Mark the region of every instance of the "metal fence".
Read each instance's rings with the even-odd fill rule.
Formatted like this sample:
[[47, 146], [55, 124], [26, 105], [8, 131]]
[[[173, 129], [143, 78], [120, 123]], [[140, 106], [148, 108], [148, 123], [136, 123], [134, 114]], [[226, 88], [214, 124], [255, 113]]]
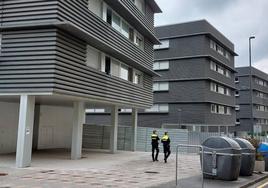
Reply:
[[[162, 129], [142, 127], [138, 127], [137, 132], [137, 151], [151, 151], [151, 135], [153, 130], [157, 130], [159, 137], [161, 138], [165, 131], [168, 131], [171, 142], [171, 150], [175, 151], [178, 144], [200, 145], [205, 139], [211, 136], [217, 136], [222, 133], [200, 132], [195, 132], [189, 131], [185, 129]], [[83, 148], [98, 149], [109, 149], [110, 135], [110, 126], [88, 125], [84, 125], [83, 134]], [[132, 127], [119, 126], [118, 131], [118, 150], [131, 150], [131, 144], [133, 133]], [[194, 148], [186, 150], [188, 152], [196, 152]], [[163, 149], [160, 147], [160, 151]]]

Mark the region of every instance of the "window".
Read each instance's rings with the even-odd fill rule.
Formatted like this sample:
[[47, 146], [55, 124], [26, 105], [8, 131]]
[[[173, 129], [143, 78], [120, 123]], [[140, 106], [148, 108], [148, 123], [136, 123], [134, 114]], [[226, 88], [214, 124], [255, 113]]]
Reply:
[[143, 0], [132, 0], [132, 1], [140, 11], [144, 14], [145, 14], [145, 1]]
[[256, 109], [257, 111], [268, 112], [268, 106], [260, 105], [256, 105]]
[[137, 84], [142, 85], [143, 80], [141, 79], [143, 79], [142, 74], [142, 73], [136, 70], [134, 72], [134, 76], [133, 83]]
[[213, 61], [211, 61], [210, 64], [210, 69], [219, 73], [229, 78], [231, 77], [231, 72], [227, 69], [219, 65]]
[[118, 14], [112, 13], [112, 27], [114, 27], [117, 31], [121, 32], [121, 20], [119, 16], [116, 15]]
[[256, 97], [262, 98], [263, 99], [267, 99], [268, 97], [268, 95], [264, 93], [257, 91], [256, 92]]
[[226, 95], [230, 96], [231, 94], [231, 93], [230, 89], [226, 87], [213, 82], [211, 82], [211, 85], [210, 90], [217, 93]]
[[111, 58], [107, 56], [105, 56], [105, 73], [109, 75], [111, 74]]
[[102, 1], [98, 0], [88, 0], [88, 9], [94, 13], [95, 14], [99, 16], [100, 17], [101, 17], [102, 5]]
[[120, 112], [129, 113], [133, 112], [132, 111], [132, 109], [120, 109]]
[[123, 21], [122, 24], [122, 34], [126, 37], [130, 39], [130, 29], [127, 23]]
[[153, 66], [153, 70], [168, 70], [169, 68], [169, 61], [157, 61], [155, 62], [154, 62]]
[[129, 71], [127, 66], [125, 65], [121, 65], [120, 74], [120, 78], [125, 79], [123, 80], [128, 80], [129, 78]]
[[261, 124], [268, 125], [268, 119], [257, 119], [257, 124]]
[[105, 111], [105, 109], [101, 109], [95, 108], [97, 109], [86, 109], [86, 113], [104, 113]]
[[221, 46], [214, 41], [212, 40], [210, 40], [210, 48], [217, 52], [218, 53], [223, 56], [228, 60], [230, 60], [230, 56], [231, 56], [230, 52], [229, 52]]
[[154, 104], [150, 109], [146, 109], [145, 112], [168, 112], [169, 110], [168, 104]]
[[240, 119], [236, 119], [236, 123], [235, 124], [239, 125], [240, 123]]
[[131, 41], [141, 49], [144, 50], [144, 37], [136, 30], [132, 27], [120, 16], [114, 11], [105, 3], [103, 3], [103, 20], [110, 24], [111, 26]]
[[153, 91], [168, 91], [169, 89], [169, 83], [167, 82], [156, 82], [154, 83], [153, 84]]
[[255, 78], [255, 83], [261, 86], [265, 86], [266, 87], [267, 86], [267, 82], [259, 78]]
[[88, 45], [87, 46], [87, 50], [86, 65], [97, 70], [101, 70], [101, 55], [99, 51], [92, 47]]
[[140, 35], [136, 30], [134, 33], [134, 42], [140, 49], [144, 49], [144, 40], [142, 36], [143, 35]]
[[211, 113], [226, 115], [231, 115], [231, 107], [220, 105], [215, 104], [211, 104]]
[[169, 40], [160, 40], [161, 44], [159, 45], [154, 45], [154, 49], [156, 50], [161, 49], [165, 49], [169, 48]]
[[239, 111], [240, 110], [240, 106], [238, 105], [236, 105], [235, 108], [236, 111]]

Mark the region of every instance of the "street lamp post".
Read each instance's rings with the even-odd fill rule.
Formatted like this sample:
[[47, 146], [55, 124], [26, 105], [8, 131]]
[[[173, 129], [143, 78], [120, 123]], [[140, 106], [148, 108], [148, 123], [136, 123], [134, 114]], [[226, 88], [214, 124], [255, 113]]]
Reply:
[[253, 110], [253, 96], [252, 81], [253, 76], [252, 75], [252, 64], [251, 49], [251, 40], [256, 38], [254, 37], [256, 36], [250, 36], [249, 39], [249, 58], [250, 74], [250, 84], [249, 82], [250, 86], [250, 101], [251, 115], [250, 120], [252, 127], [252, 133], [254, 130], [254, 125]]

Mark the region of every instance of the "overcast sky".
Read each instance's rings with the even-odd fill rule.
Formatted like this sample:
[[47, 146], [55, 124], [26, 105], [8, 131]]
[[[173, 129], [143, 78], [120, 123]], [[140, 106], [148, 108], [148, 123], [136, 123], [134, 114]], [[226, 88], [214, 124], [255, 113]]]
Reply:
[[248, 37], [252, 35], [256, 36], [256, 39], [252, 41], [252, 61], [254, 66], [268, 73], [268, 0], [156, 0], [156, 1], [164, 13], [156, 14], [156, 26], [190, 21], [204, 19], [208, 21], [235, 44], [235, 50], [239, 55], [235, 62], [236, 66], [248, 66]]

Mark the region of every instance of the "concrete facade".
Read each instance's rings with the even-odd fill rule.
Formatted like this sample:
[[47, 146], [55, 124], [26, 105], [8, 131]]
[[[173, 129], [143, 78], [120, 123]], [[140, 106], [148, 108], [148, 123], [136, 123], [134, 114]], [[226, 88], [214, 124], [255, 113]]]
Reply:
[[[238, 67], [236, 75], [236, 85], [237, 91], [236, 95], [237, 113], [236, 127], [232, 130], [239, 132], [256, 133], [268, 132], [268, 74], [265, 73], [253, 67], [250, 70], [250, 67]], [[252, 91], [250, 88], [250, 78], [251, 78], [250, 73], [252, 73], [252, 81], [251, 79], [252, 86]], [[252, 114], [253, 116], [253, 123], [251, 119]]]
[[[155, 46], [154, 65], [154, 70], [162, 76], [154, 78], [154, 103], [158, 109], [153, 109], [139, 112], [139, 118], [138, 125], [149, 127], [178, 127], [182, 128], [195, 126], [198, 127], [217, 127], [216, 129], [210, 128], [211, 130], [218, 131], [218, 126], [222, 126], [221, 130], [226, 130], [225, 126], [235, 126], [235, 121], [236, 117], [235, 110], [234, 58], [236, 54], [234, 51], [234, 45], [224, 36], [205, 20], [191, 22], [157, 27], [156, 28], [156, 34], [162, 45]], [[96, 124], [107, 124], [107, 115], [99, 113], [94, 113], [94, 115], [89, 113], [86, 117]], [[127, 119], [127, 113], [121, 113], [119, 120], [119, 124], [126, 125], [130, 123]], [[216, 105], [216, 111], [212, 112], [212, 105]], [[166, 63], [162, 68], [160, 63]]]
[[[118, 1], [108, 1], [85, 0], [77, 1], [53, 0], [49, 1], [37, 0], [13, 1], [2, 0], [0, 6], [0, 105], [0, 110], [5, 114], [12, 111], [16, 120], [12, 120], [11, 114], [4, 118], [0, 113], [0, 119], [9, 120], [0, 123], [1, 134], [5, 139], [1, 138], [0, 153], [12, 152], [17, 149], [17, 167], [26, 167], [30, 165], [31, 157], [31, 149], [50, 148], [71, 148], [71, 159], [77, 159], [81, 158], [82, 138], [82, 127], [85, 121], [85, 107], [104, 105], [111, 109], [116, 109], [120, 106], [125, 108], [142, 109], [150, 107], [153, 102], [152, 85], [153, 76], [157, 74], [152, 70], [153, 60], [153, 44], [160, 44], [154, 33], [154, 14], [162, 11], [154, 1], [134, 1], [130, 0]], [[114, 110], [112, 114], [114, 127], [117, 127], [118, 112]], [[114, 140], [111, 144], [112, 151], [116, 152], [117, 147], [112, 147]], [[115, 131], [113, 136], [115, 140], [117, 132]]]

